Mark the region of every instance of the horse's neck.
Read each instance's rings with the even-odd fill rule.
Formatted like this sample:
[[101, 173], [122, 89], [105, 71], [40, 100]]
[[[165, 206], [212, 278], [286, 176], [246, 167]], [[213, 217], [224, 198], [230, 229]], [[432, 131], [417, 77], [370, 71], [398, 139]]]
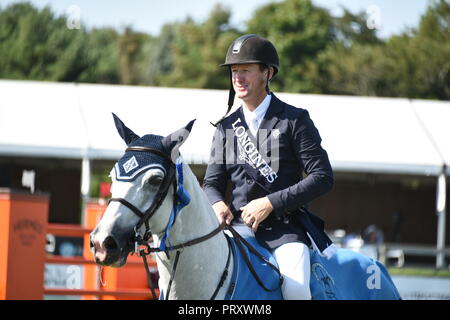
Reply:
[[[228, 244], [222, 232], [208, 240], [192, 246], [181, 249], [178, 263], [176, 269], [174, 279], [170, 289], [170, 299], [209, 299], [216, 288], [226, 263], [228, 251]], [[170, 245], [177, 245], [205, 235], [217, 228], [219, 224], [210, 204], [189, 167], [184, 164], [184, 186], [191, 196], [191, 203], [181, 210], [171, 231], [169, 238]], [[176, 252], [170, 251], [170, 259], [163, 253], [158, 254], [157, 261], [160, 278], [159, 285], [161, 290], [166, 291], [173, 268]], [[158, 244], [160, 239], [155, 239]]]

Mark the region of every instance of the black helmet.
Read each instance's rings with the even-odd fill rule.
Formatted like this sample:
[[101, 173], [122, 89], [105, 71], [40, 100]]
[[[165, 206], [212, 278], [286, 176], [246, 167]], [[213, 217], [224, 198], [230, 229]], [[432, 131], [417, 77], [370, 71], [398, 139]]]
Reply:
[[274, 68], [274, 75], [278, 72], [279, 66], [279, 60], [277, 52], [275, 48], [271, 42], [255, 34], [247, 34], [236, 39], [230, 46], [227, 52], [225, 62], [225, 63], [220, 66], [230, 66], [234, 64], [249, 64], [253, 63], [262, 64]]
[[[255, 34], [247, 34], [236, 39], [229, 47], [226, 56], [225, 63], [220, 66], [229, 66], [237, 64], [261, 64], [269, 67], [273, 67], [274, 71], [272, 78], [278, 73], [279, 67], [279, 60], [277, 52], [274, 46], [270, 41]], [[224, 117], [213, 125], [215, 126], [222, 121], [231, 109], [234, 103], [235, 92], [232, 84], [231, 69], [230, 72], [230, 86], [228, 104], [228, 109]], [[268, 84], [266, 89], [268, 90]]]

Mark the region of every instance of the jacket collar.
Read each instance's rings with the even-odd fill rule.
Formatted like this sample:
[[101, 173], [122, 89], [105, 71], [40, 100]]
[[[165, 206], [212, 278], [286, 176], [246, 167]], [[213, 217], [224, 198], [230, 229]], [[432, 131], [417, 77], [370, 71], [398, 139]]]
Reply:
[[[271, 93], [272, 96], [270, 105], [259, 127], [259, 130], [263, 129], [267, 130], [267, 136], [263, 139], [266, 140], [271, 131], [276, 125], [279, 121], [280, 119], [279, 115], [284, 112], [284, 103], [275, 96], [275, 94]], [[260, 141], [261, 144], [264, 141]]]

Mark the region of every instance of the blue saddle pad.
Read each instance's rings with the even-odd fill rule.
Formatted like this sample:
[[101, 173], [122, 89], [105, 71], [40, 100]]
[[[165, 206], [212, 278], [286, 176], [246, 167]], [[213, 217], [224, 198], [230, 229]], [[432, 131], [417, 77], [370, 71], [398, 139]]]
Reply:
[[[242, 256], [234, 238], [229, 237], [234, 260], [234, 264], [233, 273], [230, 286], [224, 300], [278, 300], [282, 299], [281, 288], [279, 284], [279, 274], [274, 270], [265, 262], [252, 253], [245, 245], [243, 247], [245, 252], [258, 276], [263, 282], [266, 288], [276, 290], [270, 291], [264, 290], [251, 273], [247, 265]], [[260, 245], [254, 237], [246, 237], [245, 240], [259, 252], [268, 261], [275, 266], [279, 267], [271, 253], [266, 249]]]
[[385, 267], [378, 261], [348, 249], [338, 249], [329, 261], [312, 250], [310, 250], [311, 268], [310, 288], [313, 299], [320, 300], [374, 300], [397, 300], [401, 299], [400, 295]]
[[[331, 259], [320, 256], [316, 251], [310, 249], [311, 272], [310, 283], [311, 294], [313, 300], [397, 300], [402, 299], [385, 266], [378, 261], [348, 249], [338, 249]], [[231, 284], [225, 299], [230, 300], [278, 300], [283, 299], [279, 282], [279, 274], [245, 247], [245, 252], [255, 270], [267, 288], [278, 288], [271, 292], [266, 291], [260, 286], [251, 273], [238, 248], [234, 238], [229, 238], [234, 258], [234, 269]], [[246, 237], [245, 240], [250, 244], [273, 265], [278, 266], [272, 254], [258, 243], [254, 237]]]

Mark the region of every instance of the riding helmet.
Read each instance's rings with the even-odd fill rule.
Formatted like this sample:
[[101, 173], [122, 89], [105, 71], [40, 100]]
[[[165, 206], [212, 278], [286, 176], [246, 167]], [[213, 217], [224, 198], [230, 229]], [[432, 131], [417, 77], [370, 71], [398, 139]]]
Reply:
[[[279, 67], [279, 59], [278, 54], [273, 44], [268, 40], [256, 34], [248, 34], [240, 37], [233, 41], [233, 42], [228, 49], [225, 60], [225, 63], [220, 65], [229, 67], [236, 64], [261, 64], [269, 67], [273, 67], [274, 71], [272, 78], [278, 73]], [[227, 112], [224, 117], [213, 125], [215, 126], [222, 121], [231, 109], [234, 103], [235, 92], [233, 88], [231, 74], [231, 69], [230, 72], [230, 87]]]
[[225, 62], [225, 63], [220, 66], [230, 66], [234, 64], [249, 64], [253, 63], [262, 64], [274, 68], [274, 77], [279, 69], [279, 58], [276, 50], [274, 46], [270, 41], [255, 34], [247, 34], [236, 39], [230, 46], [227, 52]]

